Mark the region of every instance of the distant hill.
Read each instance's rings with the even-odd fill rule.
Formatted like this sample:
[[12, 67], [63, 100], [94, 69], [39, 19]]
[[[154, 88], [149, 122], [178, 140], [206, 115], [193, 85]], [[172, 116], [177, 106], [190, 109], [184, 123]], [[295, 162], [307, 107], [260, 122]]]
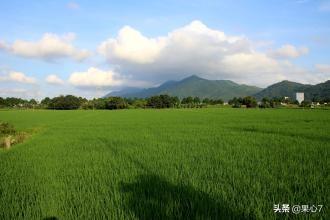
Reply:
[[106, 95], [106, 97], [111, 96], [131, 97], [144, 98], [149, 97], [154, 95], [167, 94], [173, 96], [177, 96], [180, 98], [191, 96], [195, 97], [196, 96], [200, 98], [209, 98], [216, 99], [220, 98], [226, 101], [234, 97], [241, 97], [255, 94], [263, 89], [253, 86], [251, 86], [242, 84], [238, 84], [232, 81], [228, 80], [209, 80], [201, 78], [197, 76], [193, 75], [180, 81], [168, 81], [157, 87], [145, 89], [139, 89], [129, 88], [116, 92], [112, 92]]
[[310, 87], [309, 87], [304, 90], [306, 99], [311, 100], [314, 98], [318, 100], [321, 99], [330, 99], [330, 80], [327, 81]]
[[292, 98], [290, 99], [295, 99], [295, 96], [296, 92], [304, 92], [305, 89], [312, 86], [313, 85], [307, 85], [289, 81], [286, 80], [272, 85], [255, 94], [254, 96], [258, 99], [261, 99], [265, 97], [271, 98], [276, 97], [282, 97], [286, 96]]
[[290, 99], [295, 99], [296, 97], [295, 96], [296, 92], [304, 92], [305, 94], [305, 100], [311, 100], [314, 98], [321, 99], [330, 98], [330, 80], [326, 81], [326, 82], [315, 85], [305, 84], [298, 83], [285, 80], [285, 81], [280, 82], [272, 85], [255, 94], [254, 96], [259, 100], [265, 97], [271, 98], [274, 97], [282, 97], [286, 96], [292, 98]]

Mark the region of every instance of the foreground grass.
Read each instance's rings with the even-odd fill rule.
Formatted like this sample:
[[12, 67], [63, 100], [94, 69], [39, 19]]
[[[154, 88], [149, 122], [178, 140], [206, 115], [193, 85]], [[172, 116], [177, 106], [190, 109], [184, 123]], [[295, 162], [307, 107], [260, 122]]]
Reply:
[[[326, 110], [281, 110], [217, 109], [182, 109], [178, 110], [133, 110], [111, 111], [0, 111], [0, 121], [7, 121], [12, 123], [20, 130], [38, 129], [38, 133], [22, 144], [17, 145], [8, 151], [0, 150], [0, 219], [40, 219], [54, 217], [61, 219], [213, 219], [271, 219], [283, 217], [326, 219], [328, 215], [329, 193], [330, 112]], [[320, 205], [325, 206], [321, 213], [296, 215], [274, 214], [273, 207], [277, 203]]]

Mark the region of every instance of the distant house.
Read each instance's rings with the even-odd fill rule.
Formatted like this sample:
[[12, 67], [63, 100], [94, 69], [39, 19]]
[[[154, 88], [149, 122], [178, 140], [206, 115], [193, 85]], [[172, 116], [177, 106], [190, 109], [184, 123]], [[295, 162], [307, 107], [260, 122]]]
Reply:
[[300, 105], [303, 100], [304, 102], [304, 93], [302, 92], [297, 92], [296, 95], [296, 99], [299, 103]]

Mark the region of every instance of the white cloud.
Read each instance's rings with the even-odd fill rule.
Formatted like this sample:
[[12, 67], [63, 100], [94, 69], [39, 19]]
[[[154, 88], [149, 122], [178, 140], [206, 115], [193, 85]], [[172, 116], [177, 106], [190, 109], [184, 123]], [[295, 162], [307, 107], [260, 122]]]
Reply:
[[17, 97], [25, 99], [29, 99], [34, 98], [34, 99], [39, 98], [41, 97], [41, 93], [39, 89], [34, 88], [30, 89], [22, 88], [0, 88], [0, 97]]
[[115, 38], [111, 38], [103, 42], [99, 46], [98, 51], [106, 58], [108, 63], [116, 67], [116, 71], [121, 73], [122, 76], [131, 75], [136, 79], [145, 80], [150, 80], [155, 83], [170, 79], [179, 79], [194, 74], [204, 77], [214, 79], [230, 79], [238, 82], [265, 86], [283, 79], [293, 79], [302, 81], [310, 77], [308, 71], [302, 71], [284, 58], [294, 58], [308, 53], [308, 48], [302, 47], [297, 48], [291, 45], [285, 45], [277, 50], [273, 50], [272, 54], [259, 51], [256, 43], [251, 41], [244, 36], [230, 36], [221, 31], [209, 28], [200, 21], [194, 21], [189, 24], [170, 32], [165, 36], [161, 36], [152, 38], [145, 36], [137, 30], [127, 26], [123, 27]]
[[75, 33], [69, 33], [62, 36], [58, 36], [58, 35], [50, 33], [45, 33], [40, 40], [36, 41], [31, 41], [17, 40], [10, 45], [3, 43], [2, 48], [15, 55], [16, 55], [28, 58], [36, 58], [51, 61], [62, 58], [71, 58], [76, 60], [81, 61], [85, 59], [90, 56], [90, 52], [86, 50], [77, 48], [73, 46], [72, 42], [75, 38]]
[[328, 74], [330, 75], [330, 65], [328, 64], [316, 64], [315, 67], [315, 69], [319, 72], [323, 73]]
[[3, 75], [0, 75], [0, 82], [14, 82], [28, 84], [32, 84], [36, 83], [36, 79], [32, 77], [26, 76], [24, 73], [15, 71], [9, 71], [9, 72]]
[[153, 62], [159, 54], [165, 43], [163, 39], [149, 39], [145, 37], [138, 31], [128, 26], [125, 26], [120, 30], [116, 39], [109, 39], [104, 42], [99, 46], [98, 51], [103, 55], [111, 59], [127, 60], [132, 62], [141, 63], [149, 63]]
[[80, 5], [75, 2], [71, 2], [67, 3], [66, 7], [72, 10], [76, 10], [80, 9]]
[[117, 86], [122, 84], [122, 80], [118, 78], [118, 74], [110, 70], [106, 71], [94, 67], [90, 67], [87, 71], [83, 72], [75, 72], [71, 74], [69, 78], [69, 82], [73, 85], [79, 87], [102, 87]]
[[54, 74], [50, 74], [52, 75], [48, 75], [46, 78], [46, 82], [49, 84], [56, 85], [60, 85], [64, 84], [64, 81], [56, 75]]
[[275, 58], [285, 58], [283, 59], [290, 58], [296, 58], [301, 56], [304, 55], [308, 54], [309, 50], [307, 47], [300, 47], [298, 48], [292, 45], [286, 44], [288, 45], [284, 45], [276, 50], [272, 51], [269, 52], [269, 55]]
[[[270, 80], [278, 81], [286, 79], [281, 72], [281, 66], [282, 64], [275, 60], [262, 53], [252, 52], [254, 53], [238, 53], [224, 57], [221, 62], [222, 71], [229, 73], [228, 76], [241, 82], [242, 74], [250, 78], [250, 82], [255, 83], [268, 82], [270, 78]], [[277, 74], [273, 73], [277, 72]]]
[[111, 88], [123, 86], [127, 86], [142, 87], [149, 86], [151, 85], [146, 82], [137, 80], [132, 80], [128, 77], [124, 77], [118, 73], [112, 70], [103, 70], [98, 68], [92, 67], [90, 67], [87, 71], [81, 72], [75, 72], [70, 75], [69, 79], [69, 83], [76, 87], [81, 88], [101, 88], [99, 89], [107, 88]]
[[17, 89], [7, 88], [5, 89], [1, 88], [0, 91], [0, 97], [24, 97], [27, 92], [29, 91], [25, 89]]
[[4, 41], [0, 40], [0, 50], [8, 50], [9, 48], [8, 44]]

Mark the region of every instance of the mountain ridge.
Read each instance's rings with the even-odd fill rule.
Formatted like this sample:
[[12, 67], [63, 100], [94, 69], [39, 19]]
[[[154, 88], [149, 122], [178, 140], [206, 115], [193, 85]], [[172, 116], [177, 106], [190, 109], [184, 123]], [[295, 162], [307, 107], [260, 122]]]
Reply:
[[109, 93], [104, 97], [115, 96], [119, 96], [127, 98], [145, 98], [156, 95], [165, 94], [182, 98], [190, 96], [196, 96], [200, 98], [223, 99], [225, 102], [234, 97], [254, 96], [258, 101], [265, 97], [269, 98], [278, 97], [290, 97], [290, 99], [295, 100], [295, 96], [297, 92], [305, 92], [305, 100], [322, 99], [330, 99], [330, 80], [314, 85], [308, 84], [304, 84], [286, 80], [273, 84], [263, 89], [258, 87], [244, 84], [239, 84], [230, 80], [211, 80], [202, 78], [196, 75], [192, 75], [190, 76], [178, 81], [170, 80], [165, 82], [158, 86], [144, 89], [129, 87], [122, 90]]
[[284, 97], [284, 96], [288, 97], [293, 100], [297, 99], [295, 98], [297, 92], [303, 92], [306, 100], [312, 101], [313, 99], [317, 100], [322, 99], [329, 99], [330, 97], [330, 79], [325, 82], [314, 85], [308, 84], [304, 84], [285, 80], [271, 85], [259, 92], [254, 95], [254, 97], [255, 97], [259, 100], [265, 97], [269, 98], [278, 97]]
[[106, 95], [105, 97], [118, 95], [119, 96], [129, 98], [146, 98], [154, 95], [167, 94], [173, 96], [177, 96], [180, 98], [191, 96], [197, 96], [201, 98], [207, 98], [228, 100], [234, 97], [253, 95], [263, 89], [255, 86], [251, 86], [243, 84], [238, 84], [230, 80], [210, 80], [202, 78], [196, 75], [192, 75], [190, 76], [178, 81], [172, 81], [174, 80], [167, 81], [157, 87], [153, 87], [145, 89], [136, 90], [135, 92], [130, 92], [129, 89], [124, 89], [120, 91], [112, 92]]

